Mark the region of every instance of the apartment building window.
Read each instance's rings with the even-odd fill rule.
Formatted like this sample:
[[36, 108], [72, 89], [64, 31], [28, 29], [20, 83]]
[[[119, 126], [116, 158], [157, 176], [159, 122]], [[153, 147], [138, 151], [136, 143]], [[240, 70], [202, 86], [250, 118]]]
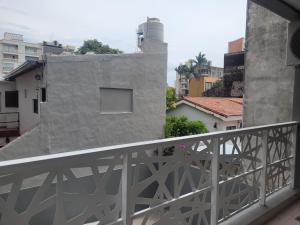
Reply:
[[18, 55], [4, 54], [3, 55], [3, 59], [5, 60], [14, 61], [18, 60]]
[[18, 91], [5, 91], [5, 107], [10, 108], [18, 108]]
[[26, 46], [25, 49], [25, 55], [37, 55], [37, 50], [38, 52], [37, 48], [33, 47], [30, 47]]
[[18, 47], [17, 45], [3, 44], [2, 50], [3, 52], [12, 53], [16, 53], [16, 55], [18, 51]]
[[25, 60], [28, 61], [36, 61], [40, 58], [37, 57], [29, 56], [25, 56]]
[[205, 90], [208, 90], [212, 88], [212, 82], [205, 82]]
[[14, 68], [14, 64], [12, 63], [3, 63], [3, 72], [9, 72], [13, 70]]
[[33, 113], [34, 113], [38, 114], [38, 99], [33, 99]]

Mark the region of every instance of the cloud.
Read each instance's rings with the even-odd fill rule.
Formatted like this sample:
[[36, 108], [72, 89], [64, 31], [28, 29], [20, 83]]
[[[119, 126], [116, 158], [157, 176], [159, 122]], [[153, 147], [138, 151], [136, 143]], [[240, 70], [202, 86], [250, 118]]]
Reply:
[[175, 77], [174, 69], [179, 63], [183, 63], [201, 52], [205, 53], [208, 59], [216, 66], [223, 66], [224, 54], [227, 50], [227, 42], [244, 36], [246, 19], [246, 6], [247, 0], [228, 0], [224, 1], [216, 0], [175, 0], [171, 1], [153, 0], [131, 0], [127, 1], [121, 0], [63, 0], [40, 1], [32, 0], [1, 0], [0, 11], [0, 32], [10, 31], [23, 34], [26, 41], [40, 42], [46, 40], [57, 40], [63, 44], [80, 46], [85, 39], [95, 38], [109, 45], [114, 48], [118, 48], [128, 53], [136, 51], [136, 30], [138, 25], [146, 20], [146, 17], [159, 17], [165, 26], [165, 39], [169, 46], [168, 61], [168, 85], [174, 85]]
[[0, 11], [4, 11], [8, 12], [6, 11], [13, 13], [28, 16], [26, 15], [30, 15], [28, 13], [22, 10], [17, 9], [12, 7], [2, 6], [0, 6]]

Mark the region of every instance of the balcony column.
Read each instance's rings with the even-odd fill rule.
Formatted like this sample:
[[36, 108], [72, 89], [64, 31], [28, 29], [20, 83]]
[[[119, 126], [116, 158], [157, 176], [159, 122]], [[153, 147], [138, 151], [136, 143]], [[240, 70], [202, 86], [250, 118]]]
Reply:
[[[293, 109], [293, 120], [296, 121], [300, 121], [300, 67], [297, 67], [296, 70], [294, 84], [294, 90]], [[300, 132], [297, 132], [295, 150], [296, 157], [295, 160], [295, 167], [294, 188], [300, 188]], [[300, 128], [298, 124], [298, 131], [300, 131], [299, 128]]]
[[220, 153], [219, 140], [218, 138], [214, 138], [212, 141], [212, 161], [211, 165], [212, 175], [211, 173], [212, 178], [211, 199], [211, 225], [216, 225], [218, 224], [219, 212], [219, 206], [218, 202], [219, 196], [219, 155]]

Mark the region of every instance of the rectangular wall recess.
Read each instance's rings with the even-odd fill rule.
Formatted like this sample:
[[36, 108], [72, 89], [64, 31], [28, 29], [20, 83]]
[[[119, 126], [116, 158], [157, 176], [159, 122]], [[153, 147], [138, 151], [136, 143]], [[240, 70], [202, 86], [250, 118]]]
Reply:
[[131, 89], [115, 88], [100, 88], [100, 112], [106, 114], [130, 113], [134, 112], [133, 111], [133, 90]]

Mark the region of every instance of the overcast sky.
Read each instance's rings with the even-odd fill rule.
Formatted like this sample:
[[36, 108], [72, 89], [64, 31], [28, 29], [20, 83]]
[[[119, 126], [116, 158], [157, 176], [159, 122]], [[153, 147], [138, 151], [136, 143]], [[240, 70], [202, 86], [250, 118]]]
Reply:
[[215, 66], [223, 66], [223, 57], [227, 49], [227, 42], [245, 36], [246, 10], [246, 0], [132, 0], [53, 0], [49, 1], [43, 0], [0, 0], [0, 35], [2, 36], [5, 31], [23, 34], [25, 41], [37, 42], [58, 40], [61, 44], [80, 46], [85, 39], [95, 38], [115, 48], [119, 48], [127, 53], [136, 51], [136, 30], [138, 25], [146, 20], [147, 16], [160, 18], [165, 26], [165, 40], [169, 45], [168, 83], [174, 86], [175, 74], [174, 69], [179, 63], [183, 63], [190, 58], [194, 58], [200, 51], [206, 54]]

